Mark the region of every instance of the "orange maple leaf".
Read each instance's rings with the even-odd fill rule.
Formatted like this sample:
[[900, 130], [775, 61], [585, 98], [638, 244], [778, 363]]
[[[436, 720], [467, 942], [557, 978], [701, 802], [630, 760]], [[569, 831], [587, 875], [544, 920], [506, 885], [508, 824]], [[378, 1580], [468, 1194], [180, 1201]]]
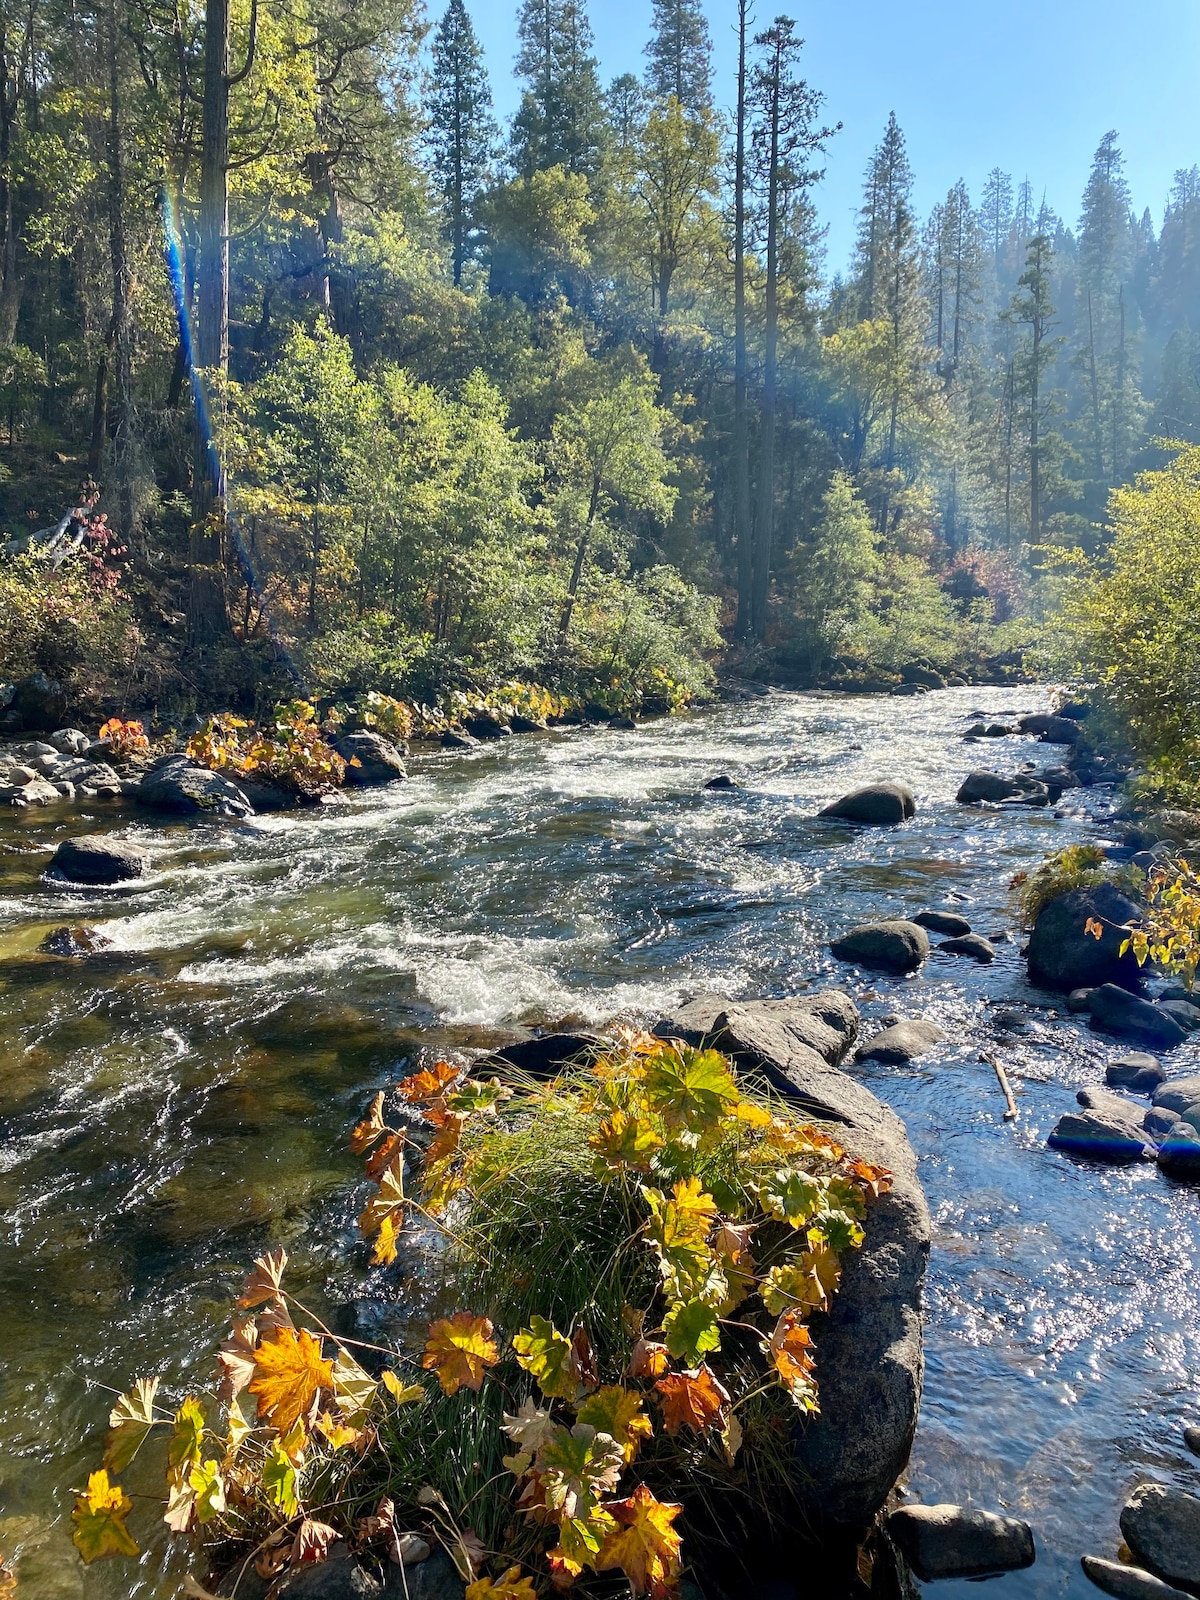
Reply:
[[462, 1386], [477, 1391], [481, 1388], [485, 1370], [499, 1361], [499, 1348], [492, 1338], [493, 1326], [487, 1316], [474, 1316], [469, 1312], [461, 1311], [448, 1318], [439, 1319], [431, 1324], [421, 1366], [435, 1373], [445, 1394], [453, 1396]]
[[350, 1147], [353, 1154], [361, 1154], [386, 1130], [383, 1118], [384, 1095], [382, 1091], [375, 1095], [366, 1117], [355, 1126], [350, 1137]]
[[366, 1176], [373, 1181], [378, 1182], [381, 1175], [404, 1145], [405, 1135], [401, 1133], [389, 1133], [368, 1158], [365, 1167]]
[[625, 1573], [636, 1596], [648, 1595], [653, 1600], [670, 1600], [679, 1579], [681, 1538], [672, 1525], [683, 1509], [680, 1504], [659, 1502], [645, 1485], [639, 1485], [627, 1500], [606, 1502], [605, 1508], [620, 1526], [606, 1537], [595, 1563], [599, 1571], [619, 1568]]
[[851, 1161], [846, 1171], [853, 1176], [874, 1199], [891, 1190], [894, 1181], [892, 1172], [885, 1168], [872, 1165], [860, 1160]]
[[722, 1411], [730, 1402], [730, 1395], [705, 1363], [694, 1371], [669, 1374], [657, 1382], [655, 1387], [661, 1398], [665, 1428], [668, 1434], [675, 1434], [685, 1424], [697, 1432], [702, 1432], [718, 1419]]
[[669, 1363], [668, 1351], [665, 1343], [651, 1341], [639, 1337], [632, 1348], [629, 1365], [629, 1373], [632, 1378], [649, 1377], [660, 1377], [667, 1371]]
[[803, 1409], [816, 1410], [816, 1389], [811, 1336], [800, 1311], [791, 1308], [781, 1314], [769, 1341], [764, 1348], [783, 1385]]
[[284, 1435], [300, 1420], [307, 1416], [319, 1391], [333, 1388], [333, 1360], [322, 1360], [320, 1342], [305, 1329], [279, 1327], [259, 1344], [255, 1352], [255, 1376], [248, 1389], [257, 1397], [259, 1419], [268, 1421]]
[[435, 1063], [432, 1068], [426, 1068], [402, 1080], [398, 1086], [398, 1093], [411, 1104], [418, 1104], [436, 1099], [442, 1095], [447, 1086], [459, 1076], [461, 1069], [443, 1060]]
[[245, 1310], [270, 1301], [282, 1301], [281, 1282], [288, 1258], [286, 1250], [280, 1248], [255, 1259], [254, 1266], [236, 1302], [237, 1310]]

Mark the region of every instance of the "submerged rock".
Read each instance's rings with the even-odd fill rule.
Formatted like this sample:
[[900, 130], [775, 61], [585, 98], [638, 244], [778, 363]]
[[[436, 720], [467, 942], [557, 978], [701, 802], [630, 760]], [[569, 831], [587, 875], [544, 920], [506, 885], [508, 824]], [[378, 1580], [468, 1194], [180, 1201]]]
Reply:
[[111, 939], [96, 929], [85, 926], [72, 927], [64, 926], [54, 930], [43, 939], [38, 947], [39, 952], [67, 958], [81, 958], [109, 948], [114, 944]]
[[49, 874], [74, 883], [93, 885], [109, 885], [137, 879], [144, 876], [149, 859], [147, 853], [135, 845], [109, 836], [86, 835], [64, 840], [58, 846], [50, 863]]
[[[1135, 902], [1108, 883], [1091, 888], [1072, 890], [1048, 902], [1038, 914], [1027, 948], [1030, 981], [1040, 987], [1064, 991], [1113, 983], [1136, 993], [1141, 987], [1141, 971], [1132, 952], [1121, 955], [1121, 947], [1127, 937], [1126, 925], [1141, 914]], [[1100, 924], [1103, 931], [1099, 939], [1085, 929], [1090, 920]]]
[[1180, 1022], [1165, 1010], [1113, 983], [1106, 983], [1093, 990], [1089, 998], [1089, 1011], [1094, 1029], [1163, 1049], [1171, 1049], [1184, 1042], [1187, 1032]]
[[900, 919], [858, 925], [830, 944], [831, 951], [839, 960], [855, 963], [872, 969], [902, 974], [917, 970], [929, 955], [930, 945], [926, 931], [915, 923]]
[[822, 809], [818, 815], [873, 826], [893, 826], [913, 817], [916, 812], [916, 801], [911, 787], [901, 782], [879, 782], [853, 791]]
[[1092, 1583], [1117, 1600], [1190, 1600], [1184, 1592], [1164, 1583], [1145, 1569], [1107, 1560], [1093, 1556], [1082, 1556], [1081, 1561], [1082, 1570]]
[[1121, 1512], [1120, 1527], [1126, 1542], [1141, 1564], [1166, 1582], [1196, 1593], [1200, 1591], [1200, 1499], [1172, 1486], [1156, 1483], [1144, 1483], [1134, 1490]]
[[887, 1518], [887, 1530], [920, 1580], [925, 1581], [952, 1578], [976, 1578], [1032, 1566], [1037, 1555], [1030, 1526], [1021, 1520], [969, 1507], [943, 1504], [903, 1506]]
[[903, 1019], [885, 1029], [857, 1050], [856, 1060], [863, 1061], [872, 1060], [890, 1064], [903, 1064], [918, 1058], [944, 1040], [945, 1035], [938, 1025], [926, 1019]]
[[704, 790], [730, 790], [742, 787], [730, 775], [722, 773], [716, 775], [705, 782], [702, 786]]
[[910, 920], [930, 932], [949, 937], [964, 936], [972, 932], [971, 924], [963, 917], [957, 913], [941, 910], [922, 910]]

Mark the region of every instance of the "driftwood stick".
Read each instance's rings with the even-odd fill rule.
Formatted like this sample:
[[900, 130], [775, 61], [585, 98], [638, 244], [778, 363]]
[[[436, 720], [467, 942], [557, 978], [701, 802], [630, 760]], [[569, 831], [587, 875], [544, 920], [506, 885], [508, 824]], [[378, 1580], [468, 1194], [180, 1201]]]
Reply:
[[1007, 1108], [1004, 1114], [1004, 1120], [1014, 1120], [1018, 1114], [1018, 1108], [1014, 1098], [1010, 1082], [1004, 1067], [997, 1057], [989, 1052], [981, 1052], [981, 1059], [992, 1065], [1006, 1100]]

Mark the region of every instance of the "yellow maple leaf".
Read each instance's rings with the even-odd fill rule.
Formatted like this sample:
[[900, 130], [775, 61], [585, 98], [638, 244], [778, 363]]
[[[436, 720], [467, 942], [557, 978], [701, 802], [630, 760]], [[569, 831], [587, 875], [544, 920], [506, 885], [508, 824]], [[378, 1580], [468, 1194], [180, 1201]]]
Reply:
[[531, 1317], [530, 1328], [513, 1336], [513, 1347], [519, 1365], [531, 1374], [546, 1397], [574, 1400], [580, 1389], [579, 1375], [574, 1359], [572, 1341], [556, 1329], [548, 1319], [535, 1315]]
[[86, 1564], [111, 1554], [137, 1558], [141, 1551], [125, 1527], [125, 1519], [132, 1507], [132, 1502], [118, 1484], [110, 1484], [107, 1471], [102, 1469], [90, 1474], [86, 1491], [77, 1497], [72, 1515], [74, 1543]]
[[398, 1252], [397, 1245], [398, 1233], [394, 1215], [390, 1213], [383, 1218], [371, 1255], [371, 1266], [389, 1266], [396, 1260]]
[[380, 1175], [378, 1190], [359, 1216], [359, 1226], [364, 1238], [373, 1239], [381, 1230], [386, 1219], [392, 1220], [392, 1242], [403, 1223], [405, 1195], [404, 1190], [404, 1162], [402, 1153], [397, 1153]]
[[654, 1385], [662, 1403], [666, 1433], [674, 1435], [685, 1425], [697, 1432], [702, 1432], [719, 1419], [723, 1410], [730, 1403], [730, 1395], [705, 1363], [691, 1372], [670, 1373]]
[[168, 1446], [168, 1462], [172, 1480], [184, 1481], [188, 1471], [200, 1462], [206, 1418], [203, 1407], [195, 1397], [187, 1396], [175, 1414], [173, 1431]]
[[498, 1347], [492, 1338], [493, 1326], [488, 1318], [463, 1311], [431, 1323], [421, 1366], [435, 1373], [444, 1392], [453, 1396], [462, 1386], [479, 1391], [486, 1369], [499, 1361]]
[[288, 1260], [287, 1253], [282, 1247], [254, 1260], [254, 1266], [236, 1302], [236, 1310], [246, 1310], [267, 1302], [276, 1301], [282, 1302], [281, 1280]]
[[816, 1412], [817, 1406], [811, 1336], [799, 1310], [789, 1310], [782, 1313], [772, 1334], [764, 1349], [780, 1380], [798, 1406], [803, 1410]]
[[655, 1152], [663, 1148], [665, 1142], [647, 1120], [617, 1108], [599, 1124], [595, 1132], [589, 1139], [589, 1145], [601, 1158], [607, 1167], [618, 1170], [623, 1167], [646, 1168]]
[[659, 1502], [645, 1485], [639, 1485], [628, 1499], [607, 1503], [605, 1508], [619, 1526], [607, 1536], [595, 1563], [598, 1571], [618, 1568], [625, 1573], [635, 1596], [649, 1596], [651, 1600], [669, 1600], [679, 1579], [681, 1536], [673, 1528], [674, 1520], [683, 1512], [680, 1504]]
[[406, 1385], [397, 1373], [389, 1368], [382, 1373], [382, 1382], [387, 1391], [398, 1404], [405, 1404], [422, 1402], [427, 1398], [424, 1386], [419, 1383]]
[[468, 1585], [465, 1592], [467, 1600], [536, 1600], [536, 1592], [529, 1577], [522, 1577], [520, 1566], [513, 1566], [503, 1573], [499, 1579], [481, 1578]]
[[590, 1425], [614, 1439], [622, 1449], [627, 1465], [635, 1458], [642, 1439], [652, 1437], [653, 1427], [651, 1420], [642, 1408], [641, 1396], [618, 1385], [603, 1386], [578, 1408], [577, 1421]]
[[257, 1397], [259, 1421], [267, 1420], [281, 1433], [287, 1433], [298, 1421], [307, 1416], [319, 1391], [333, 1388], [333, 1360], [322, 1360], [320, 1342], [305, 1329], [277, 1328], [255, 1350], [255, 1376], [248, 1389]]
[[109, 1471], [120, 1474], [131, 1461], [156, 1421], [153, 1406], [160, 1379], [156, 1377], [151, 1379], [138, 1378], [131, 1391], [120, 1396], [111, 1411], [102, 1464]]

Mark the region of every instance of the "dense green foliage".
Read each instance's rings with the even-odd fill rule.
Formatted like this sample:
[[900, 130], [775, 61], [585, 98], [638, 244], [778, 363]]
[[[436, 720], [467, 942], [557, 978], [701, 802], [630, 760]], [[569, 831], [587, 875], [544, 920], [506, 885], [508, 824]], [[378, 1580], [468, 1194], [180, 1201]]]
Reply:
[[[948, 669], [1021, 648], [1049, 601], [1057, 547], [1104, 550], [1110, 490], [1153, 461], [1153, 436], [1197, 437], [1197, 174], [1181, 172], [1159, 231], [1132, 211], [1115, 134], [1101, 140], [1074, 230], [995, 169], [976, 205], [960, 182], [926, 220], [916, 215], [903, 133], [893, 116], [868, 166], [856, 253], [848, 273], [827, 278], [812, 188], [835, 128], [786, 17], [747, 42], [741, 117], [713, 105], [707, 25], [694, 0], [656, 0], [644, 81], [627, 74], [604, 89], [582, 0], [521, 0], [516, 67], [524, 97], [509, 129], [495, 126], [486, 71], [467, 7], [455, 0], [429, 30], [412, 0], [305, 0], [286, 10], [235, 0], [172, 5], [46, 0], [0, 33], [0, 403], [9, 444], [0, 515], [17, 535], [57, 520], [90, 470], [103, 480], [105, 510], [129, 552], [123, 599], [81, 632], [115, 669], [100, 687], [112, 700], [244, 696], [256, 677], [329, 695], [374, 687], [419, 696], [522, 676], [637, 701], [703, 690], [720, 633], [745, 659], [798, 677], [893, 670], [916, 658]], [[35, 614], [51, 614], [78, 575], [27, 565], [0, 584], [0, 672], [53, 663]], [[220, 479], [194, 437], [189, 361], [193, 353], [226, 473]], [[113, 626], [137, 623], [144, 664], [131, 680]], [[181, 338], [171, 273], [190, 329]]]

